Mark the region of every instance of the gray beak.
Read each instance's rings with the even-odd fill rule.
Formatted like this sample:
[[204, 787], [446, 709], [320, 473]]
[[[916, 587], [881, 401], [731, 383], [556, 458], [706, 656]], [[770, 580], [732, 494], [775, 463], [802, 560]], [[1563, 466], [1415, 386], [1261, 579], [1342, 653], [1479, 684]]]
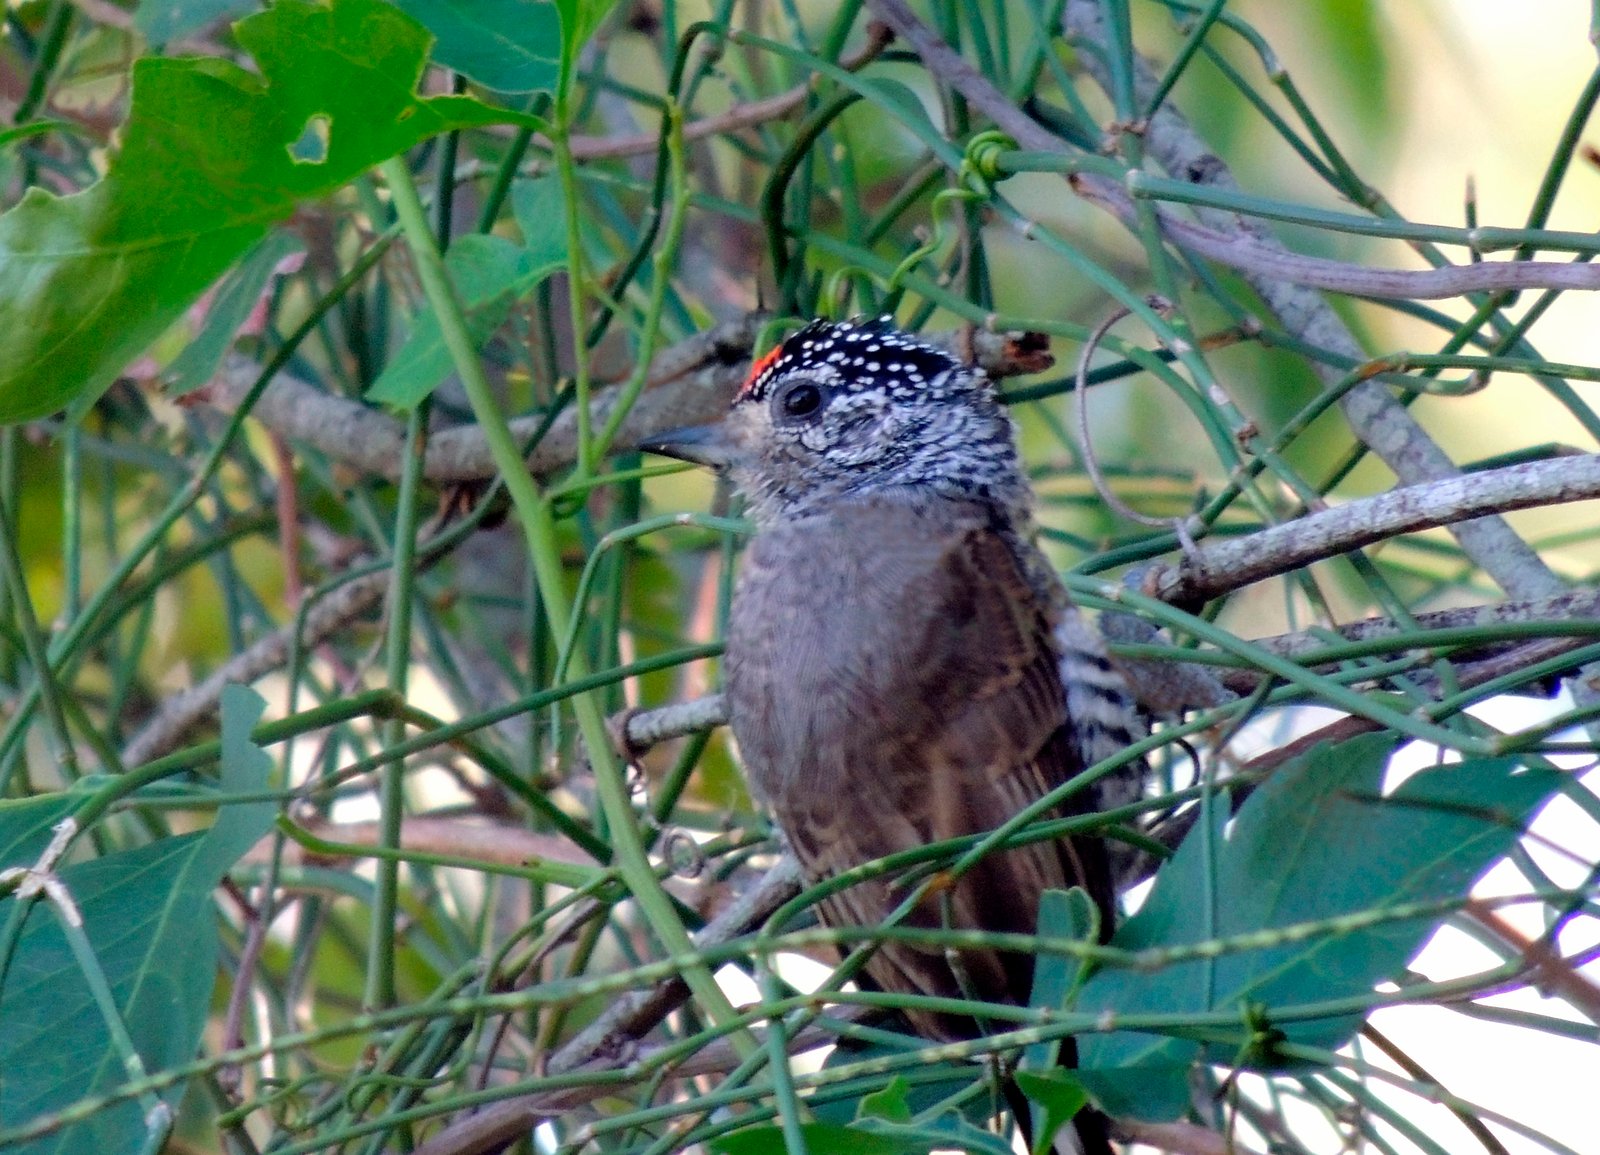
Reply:
[[735, 456], [735, 447], [729, 438], [723, 423], [719, 423], [668, 431], [643, 440], [638, 446], [645, 451], [721, 470], [730, 465]]

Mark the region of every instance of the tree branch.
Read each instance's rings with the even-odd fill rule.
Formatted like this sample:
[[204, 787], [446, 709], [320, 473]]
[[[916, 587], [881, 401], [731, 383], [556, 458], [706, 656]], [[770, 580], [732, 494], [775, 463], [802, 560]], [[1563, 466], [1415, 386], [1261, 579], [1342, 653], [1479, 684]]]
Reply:
[[[753, 343], [766, 315], [753, 312], [695, 335], [661, 352], [652, 363], [645, 387], [622, 425], [611, 449], [627, 450], [661, 431], [720, 421], [747, 372]], [[304, 443], [333, 459], [375, 476], [397, 481], [405, 445], [405, 423], [374, 407], [332, 394], [280, 371], [257, 402], [251, 414], [278, 435]], [[422, 476], [434, 484], [477, 482], [494, 478], [496, 471], [480, 427], [470, 424], [433, 431], [428, 439]], [[952, 347], [997, 379], [1047, 369], [1051, 361], [1031, 335], [978, 331], [929, 336]], [[576, 458], [579, 421], [571, 407], [554, 421], [527, 458], [530, 472], [543, 478], [571, 465]], [[232, 354], [202, 396], [221, 411], [233, 413], [259, 375], [260, 367], [247, 357]], [[591, 428], [601, 428], [623, 392], [620, 384], [601, 391], [591, 403]], [[515, 439], [532, 439], [544, 421], [543, 413], [515, 417], [508, 423]]]
[[1176, 564], [1157, 564], [1145, 574], [1144, 591], [1172, 604], [1197, 604], [1260, 580], [1402, 534], [1524, 508], [1600, 497], [1600, 455], [1587, 454], [1525, 463], [1403, 487], [1236, 539], [1206, 543]]

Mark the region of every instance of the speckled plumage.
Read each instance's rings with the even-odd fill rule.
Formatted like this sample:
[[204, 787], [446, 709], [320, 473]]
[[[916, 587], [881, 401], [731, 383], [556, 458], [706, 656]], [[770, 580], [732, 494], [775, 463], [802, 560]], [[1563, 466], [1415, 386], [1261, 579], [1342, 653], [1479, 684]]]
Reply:
[[[1077, 616], [1032, 537], [1031, 492], [1014, 448], [1012, 423], [985, 376], [939, 347], [872, 322], [813, 322], [757, 362], [721, 427], [660, 449], [725, 467], [746, 497], [758, 530], [742, 561], [726, 641], [726, 679], [732, 725], [751, 786], [782, 828], [809, 879], [821, 881], [869, 861], [939, 840], [987, 832], [1134, 737], [1132, 702], [1093, 630]], [[1108, 935], [1115, 909], [1104, 849], [1095, 838], [1077, 838], [994, 853], [952, 885], [928, 895], [904, 922], [1031, 934], [1042, 890], [1082, 884], [1097, 902]], [[866, 965], [866, 977], [888, 991], [1025, 1004], [1031, 991], [1032, 957], [978, 949], [947, 953], [890, 941]], [[824, 899], [819, 914], [830, 925], [879, 925], [906, 897], [902, 884], [880, 876]], [[914, 1011], [908, 1016], [918, 1031], [936, 1040], [969, 1037], [983, 1026], [969, 1017]], [[1062, 814], [1096, 809], [1087, 790], [1065, 801]]]

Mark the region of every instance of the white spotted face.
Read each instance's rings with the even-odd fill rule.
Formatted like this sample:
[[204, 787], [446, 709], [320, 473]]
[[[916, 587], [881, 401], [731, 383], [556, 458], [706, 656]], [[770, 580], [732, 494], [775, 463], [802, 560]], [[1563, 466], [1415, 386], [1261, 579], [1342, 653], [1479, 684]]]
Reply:
[[1011, 424], [983, 373], [960, 362], [946, 351], [897, 330], [885, 319], [865, 322], [813, 322], [756, 362], [727, 419], [726, 432], [736, 450], [729, 469], [761, 523], [806, 512], [830, 499], [893, 486], [924, 486], [949, 496], [983, 497], [1009, 505], [1024, 501], [1027, 488], [1013, 449]]

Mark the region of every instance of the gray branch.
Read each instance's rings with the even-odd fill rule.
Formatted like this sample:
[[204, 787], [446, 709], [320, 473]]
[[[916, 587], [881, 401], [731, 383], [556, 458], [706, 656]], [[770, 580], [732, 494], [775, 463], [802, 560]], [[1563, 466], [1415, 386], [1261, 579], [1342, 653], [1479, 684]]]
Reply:
[[1204, 543], [1181, 562], [1154, 565], [1145, 575], [1144, 590], [1165, 601], [1181, 604], [1199, 603], [1243, 586], [1401, 534], [1434, 527], [1454, 525], [1489, 514], [1600, 497], [1600, 455], [1588, 454], [1530, 462], [1398, 488], [1236, 539]]
[[[1463, 607], [1416, 614], [1414, 620], [1421, 634], [1388, 618], [1372, 618], [1336, 626], [1333, 631], [1346, 641], [1357, 642], [1389, 637], [1415, 638], [1419, 644], [1427, 644], [1426, 632], [1465, 628], [1483, 628], [1515, 623], [1539, 622], [1550, 623], [1600, 618], [1600, 589], [1578, 589], [1548, 598]], [[1299, 658], [1326, 648], [1329, 644], [1327, 633], [1297, 632], [1258, 640], [1251, 643], [1282, 657]]]
[[[660, 432], [720, 420], [747, 373], [752, 345], [765, 316], [756, 312], [716, 326], [666, 349], [653, 360], [644, 388], [621, 427], [612, 449], [625, 450]], [[276, 433], [369, 474], [397, 481], [404, 455], [405, 423], [377, 408], [330, 393], [281, 371], [256, 402], [251, 414]], [[480, 427], [468, 424], [431, 432], [426, 448], [423, 477], [436, 485], [493, 479], [497, 471]], [[1046, 369], [1051, 361], [1027, 335], [975, 331], [931, 337], [958, 350], [995, 378]], [[530, 473], [542, 477], [558, 472], [576, 460], [578, 421], [571, 407], [555, 420], [527, 458]], [[237, 353], [229, 357], [204, 396], [224, 413], [235, 411], [260, 373], [259, 365]], [[602, 389], [591, 402], [591, 424], [600, 429], [622, 395], [622, 385]], [[542, 414], [514, 417], [509, 423], [514, 439], [531, 440], [543, 422]]]
[[[714, 421], [723, 415], [743, 378], [761, 317], [751, 314], [717, 326], [663, 351], [653, 362], [645, 387], [620, 429], [614, 448], [629, 449], [650, 435], [670, 429]], [[405, 422], [358, 401], [336, 396], [281, 372], [258, 399], [251, 415], [282, 436], [311, 446], [331, 458], [377, 476], [398, 481], [405, 445]], [[429, 436], [424, 464], [424, 478], [435, 483], [482, 481], [495, 477], [496, 470], [482, 430], [474, 424], [439, 430]], [[543, 477], [569, 465], [576, 459], [578, 428], [576, 411], [570, 408], [556, 419], [527, 459], [530, 472]], [[231, 356], [209, 388], [209, 401], [226, 412], [235, 410], [260, 372], [259, 366], [243, 356]], [[602, 390], [590, 404], [594, 427], [601, 427], [621, 396], [621, 385]], [[513, 438], [530, 440], [543, 422], [540, 414], [511, 419]]]

